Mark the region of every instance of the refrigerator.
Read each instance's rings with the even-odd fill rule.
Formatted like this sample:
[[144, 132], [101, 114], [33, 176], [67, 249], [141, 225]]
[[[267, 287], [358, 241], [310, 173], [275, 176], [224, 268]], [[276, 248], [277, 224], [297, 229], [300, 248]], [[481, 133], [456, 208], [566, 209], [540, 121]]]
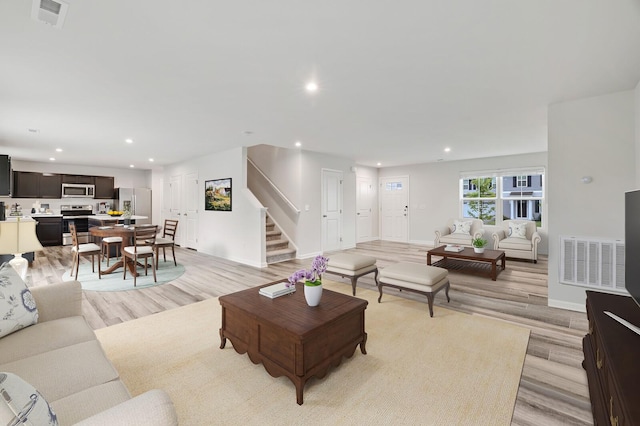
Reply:
[[132, 215], [146, 216], [148, 219], [137, 219], [135, 224], [148, 224], [152, 223], [151, 218], [152, 211], [151, 206], [152, 206], [151, 189], [145, 188], [116, 188], [115, 193], [115, 205], [114, 210], [124, 211], [126, 206], [130, 206], [129, 211], [130, 209]]

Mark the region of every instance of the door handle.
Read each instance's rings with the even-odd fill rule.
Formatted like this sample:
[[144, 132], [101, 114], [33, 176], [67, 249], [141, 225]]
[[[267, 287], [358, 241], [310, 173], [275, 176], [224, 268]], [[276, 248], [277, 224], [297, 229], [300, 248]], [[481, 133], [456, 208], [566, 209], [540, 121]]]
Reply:
[[183, 214], [186, 216], [187, 216], [187, 213]]
[[323, 215], [323, 218], [326, 218], [327, 216], [328, 215]]
[[360, 215], [359, 211], [357, 214], [358, 215]]

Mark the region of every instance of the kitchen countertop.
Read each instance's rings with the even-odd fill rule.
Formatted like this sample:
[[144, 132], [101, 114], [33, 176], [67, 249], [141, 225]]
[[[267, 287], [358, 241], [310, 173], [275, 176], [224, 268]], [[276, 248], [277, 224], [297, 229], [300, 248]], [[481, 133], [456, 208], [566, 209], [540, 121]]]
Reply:
[[62, 217], [62, 214], [44, 213], [30, 213], [29, 216], [34, 217]]
[[[88, 217], [97, 219], [102, 220], [121, 220], [125, 219], [121, 216], [111, 216], [107, 214], [98, 214], [89, 216]], [[146, 216], [136, 215], [132, 215], [129, 219], [136, 220], [148, 219], [148, 217]]]

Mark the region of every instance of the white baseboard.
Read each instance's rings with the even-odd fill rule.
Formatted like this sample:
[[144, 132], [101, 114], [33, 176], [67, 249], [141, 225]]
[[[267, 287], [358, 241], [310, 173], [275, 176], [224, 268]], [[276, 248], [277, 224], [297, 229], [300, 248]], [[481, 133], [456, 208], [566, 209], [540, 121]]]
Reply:
[[564, 309], [579, 312], [586, 312], [586, 304], [580, 304], [563, 301], [558, 300], [548, 299], [548, 306], [551, 307]]
[[434, 241], [433, 240], [427, 241], [429, 240], [409, 240], [409, 243], [412, 244], [429, 246], [433, 247], [434, 243]]

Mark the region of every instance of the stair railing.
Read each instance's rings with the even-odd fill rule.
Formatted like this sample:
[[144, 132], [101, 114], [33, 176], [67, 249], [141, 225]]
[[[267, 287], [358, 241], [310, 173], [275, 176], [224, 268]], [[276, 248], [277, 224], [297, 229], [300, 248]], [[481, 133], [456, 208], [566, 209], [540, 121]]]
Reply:
[[252, 165], [260, 174], [272, 188], [275, 192], [297, 216], [300, 214], [300, 211], [286, 196], [260, 169], [248, 156], [247, 159], [248, 163]]

